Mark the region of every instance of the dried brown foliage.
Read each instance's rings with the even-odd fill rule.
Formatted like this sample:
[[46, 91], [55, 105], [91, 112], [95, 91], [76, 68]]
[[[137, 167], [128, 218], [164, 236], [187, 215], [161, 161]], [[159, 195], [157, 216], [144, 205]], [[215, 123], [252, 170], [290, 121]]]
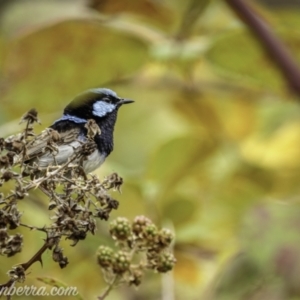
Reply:
[[[9, 257], [21, 252], [24, 241], [20, 233], [12, 234], [10, 230], [17, 230], [20, 226], [41, 231], [45, 233], [44, 245], [26, 262], [15, 266], [8, 272], [9, 280], [0, 286], [0, 294], [16, 282], [24, 282], [26, 278], [26, 270], [34, 263], [38, 261], [42, 263], [42, 255], [49, 248], [52, 252], [52, 258], [61, 268], [65, 268], [69, 263], [60, 244], [62, 237], [71, 241], [71, 246], [75, 246], [80, 241], [85, 239], [88, 233], [95, 234], [96, 228], [96, 219], [108, 221], [111, 211], [118, 208], [119, 202], [108, 195], [111, 189], [120, 191], [123, 180], [118, 174], [114, 173], [108, 176], [101, 181], [94, 175], [85, 173], [81, 165], [90, 153], [95, 150], [94, 135], [101, 134], [101, 130], [93, 120], [89, 120], [86, 125], [88, 140], [79, 147], [74, 149], [74, 153], [65, 164], [52, 164], [43, 169], [39, 164], [39, 157], [45, 153], [53, 155], [53, 162], [58, 152], [58, 145], [64, 141], [58, 132], [50, 128], [35, 136], [33, 129], [33, 124], [38, 121], [36, 110], [32, 109], [22, 117], [21, 123], [26, 122], [25, 128], [21, 133], [5, 138], [0, 138], [0, 186], [12, 183], [13, 189], [5, 194], [0, 194], [0, 254]], [[100, 246], [97, 253], [98, 264], [103, 271], [108, 284], [107, 288], [99, 299], [104, 299], [111, 289], [122, 283], [130, 285], [140, 285], [144, 270], [151, 270], [162, 273], [170, 271], [175, 263], [175, 259], [169, 248], [173, 239], [173, 234], [167, 229], [158, 230], [151, 220], [142, 216], [135, 218], [132, 224], [125, 218], [118, 218], [110, 224], [110, 234], [119, 248], [115, 251], [105, 246]], [[18, 204], [27, 196], [30, 190], [38, 187], [49, 199], [48, 209], [51, 213], [51, 225], [38, 227], [22, 222], [22, 214], [18, 208]], [[136, 257], [142, 253], [144, 257]]]
[[[0, 197], [0, 255], [12, 256], [21, 251], [24, 242], [23, 237], [20, 233], [12, 234], [10, 230], [17, 230], [21, 226], [41, 231], [46, 235], [44, 244], [29, 261], [14, 267], [8, 273], [10, 279], [7, 283], [0, 286], [0, 288], [11, 286], [15, 281], [23, 282], [25, 278], [25, 271], [36, 261], [42, 262], [42, 254], [48, 249], [52, 250], [52, 258], [62, 269], [68, 265], [68, 259], [63, 253], [60, 243], [62, 237], [71, 240], [71, 246], [75, 246], [80, 240], [84, 240], [88, 233], [94, 234], [96, 229], [96, 219], [108, 220], [111, 211], [118, 208], [118, 201], [112, 198], [107, 192], [111, 189], [120, 190], [123, 180], [115, 173], [100, 181], [95, 175], [85, 174], [81, 164], [94, 149], [93, 135], [101, 130], [91, 119], [87, 124], [89, 140], [76, 149], [67, 162], [62, 165], [50, 165], [46, 168], [40, 168], [38, 162], [38, 155], [34, 160], [27, 154], [39, 143], [39, 155], [50, 153], [55, 157], [61, 137], [55, 130], [47, 129], [39, 135], [34, 135], [33, 124], [38, 121], [36, 110], [32, 109], [22, 117], [21, 123], [26, 122], [25, 128], [21, 133], [5, 138], [0, 138], [0, 186], [10, 183], [14, 188], [6, 194], [1, 193]], [[22, 215], [18, 207], [19, 202], [27, 196], [29, 191], [38, 187], [49, 199], [48, 208], [51, 212], [52, 223], [47, 226], [36, 227], [29, 224], [22, 223]]]

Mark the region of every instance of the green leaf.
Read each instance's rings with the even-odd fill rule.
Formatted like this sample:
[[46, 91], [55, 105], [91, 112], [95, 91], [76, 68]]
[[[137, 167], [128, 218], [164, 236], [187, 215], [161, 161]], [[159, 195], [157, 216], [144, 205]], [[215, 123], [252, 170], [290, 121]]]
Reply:
[[[175, 138], [169, 141], [159, 149], [150, 165], [149, 176], [151, 178], [155, 178], [158, 182], [162, 183], [177, 175], [180, 176], [180, 172], [183, 177], [186, 170], [188, 161], [189, 161], [193, 152], [196, 152], [198, 141], [193, 137], [185, 136], [181, 137]], [[196, 153], [193, 154], [196, 156]]]
[[98, 11], [102, 14], [122, 14], [126, 13], [138, 15], [139, 18], [144, 17], [146, 21], [148, 19], [149, 21], [161, 24], [169, 25], [174, 18], [171, 11], [168, 8], [164, 2], [147, 0], [116, 0], [112, 1], [94, 0], [89, 1], [89, 5]]
[[182, 197], [178, 196], [174, 196], [169, 202], [164, 205], [163, 210], [163, 217], [166, 219], [171, 219], [174, 224], [179, 225], [183, 223], [189, 222], [196, 212], [197, 212], [199, 204], [197, 205], [196, 201], [192, 201], [189, 199]]
[[93, 16], [92, 11], [87, 9], [85, 0], [62, 1], [44, 0], [24, 0], [20, 1], [5, 1], [7, 2], [3, 9], [1, 16], [1, 29], [6, 35], [10, 36], [21, 35], [30, 31], [35, 31], [40, 29], [45, 26], [70, 19]]
[[212, 154], [215, 147], [211, 140], [192, 136], [184, 136], [170, 140], [159, 149], [150, 164], [148, 176], [151, 181], [155, 178], [157, 184], [160, 188], [160, 194], [162, 198], [172, 193], [180, 181], [184, 179], [199, 167], [198, 163], [204, 161], [208, 156]]
[[264, 52], [262, 46], [248, 33], [244, 31], [240, 32], [236, 32], [232, 34], [224, 36], [216, 41], [206, 55], [210, 62], [217, 67], [221, 74], [249, 84], [254, 84], [266, 89], [268, 89], [279, 92], [284, 87], [285, 83], [279, 70], [275, 67], [274, 63], [270, 60], [269, 56]]
[[33, 106], [41, 107], [50, 111], [55, 108], [62, 99], [70, 99], [76, 94], [87, 88], [101, 86], [108, 82], [129, 76], [138, 70], [145, 62], [147, 58], [147, 49], [144, 43], [137, 39], [102, 27], [98, 24], [85, 21], [74, 20], [60, 23], [12, 41], [8, 46], [9, 50], [5, 60], [4, 74], [8, 79], [6, 92], [2, 97], [3, 102], [8, 100], [11, 104], [10, 108], [21, 109], [20, 114], [24, 112], [21, 102], [26, 103], [26, 107]]

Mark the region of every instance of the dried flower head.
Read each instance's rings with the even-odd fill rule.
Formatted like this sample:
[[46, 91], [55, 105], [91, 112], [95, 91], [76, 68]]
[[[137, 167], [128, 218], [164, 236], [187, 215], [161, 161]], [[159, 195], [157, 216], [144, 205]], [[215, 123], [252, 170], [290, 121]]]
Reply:
[[38, 113], [36, 109], [34, 108], [33, 108], [28, 111], [28, 112], [23, 115], [21, 119], [20, 124], [24, 122], [27, 122], [28, 124], [32, 124], [36, 122], [40, 124], [40, 120], [38, 118]]
[[85, 127], [87, 130], [87, 134], [88, 138], [92, 139], [96, 136], [95, 135], [99, 134], [100, 136], [101, 132], [101, 131], [98, 125], [95, 120], [91, 119], [89, 119], [85, 125]]
[[9, 277], [14, 281], [20, 282], [24, 282], [25, 278], [25, 270], [23, 266], [22, 265], [18, 265], [14, 267], [8, 272]]

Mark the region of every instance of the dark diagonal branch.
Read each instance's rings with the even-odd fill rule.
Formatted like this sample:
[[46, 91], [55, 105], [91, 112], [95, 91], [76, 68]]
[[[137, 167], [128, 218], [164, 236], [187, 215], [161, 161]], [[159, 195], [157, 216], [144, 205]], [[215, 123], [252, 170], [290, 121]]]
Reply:
[[300, 97], [300, 70], [288, 49], [287, 49], [283, 43], [274, 33], [268, 25], [267, 25], [247, 2], [246, 0], [225, 0], [230, 7], [234, 10], [244, 23], [246, 23], [264, 47], [283, 74], [292, 90]]

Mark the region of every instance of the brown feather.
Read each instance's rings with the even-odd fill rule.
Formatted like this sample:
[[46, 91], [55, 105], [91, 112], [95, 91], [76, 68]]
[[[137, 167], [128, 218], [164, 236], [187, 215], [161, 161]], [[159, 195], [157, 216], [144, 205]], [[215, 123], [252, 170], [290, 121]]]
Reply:
[[51, 148], [65, 144], [70, 144], [71, 142], [76, 140], [81, 129], [76, 127], [70, 130], [60, 133], [50, 128], [46, 129], [40, 134], [34, 137], [34, 139], [29, 142], [26, 146], [26, 154], [25, 152], [26, 161], [35, 158], [39, 157], [47, 153], [47, 152], [51, 152]]

